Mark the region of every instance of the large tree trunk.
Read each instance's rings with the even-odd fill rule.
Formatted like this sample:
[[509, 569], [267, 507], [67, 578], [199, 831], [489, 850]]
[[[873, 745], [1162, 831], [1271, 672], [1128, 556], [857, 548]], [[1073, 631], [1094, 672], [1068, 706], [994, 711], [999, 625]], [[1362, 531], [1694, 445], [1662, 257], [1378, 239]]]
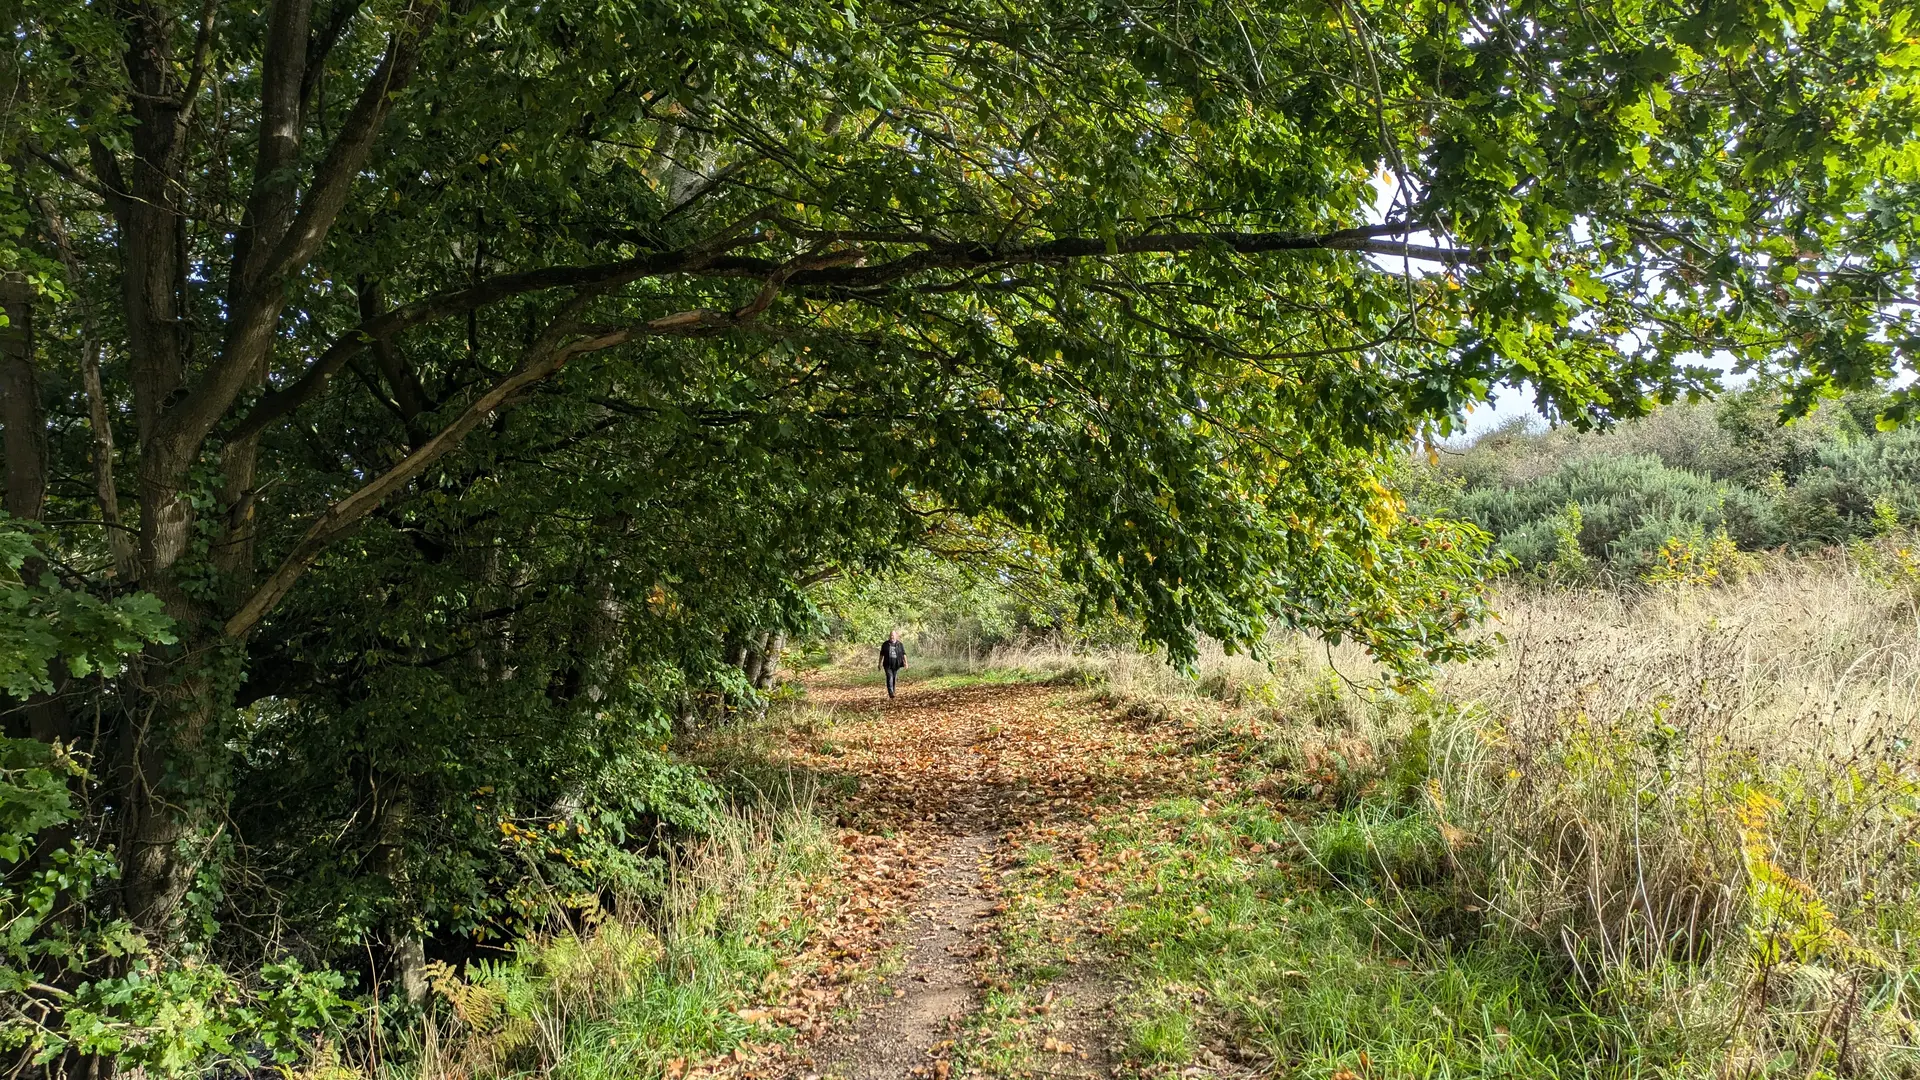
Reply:
[[[407, 798], [397, 778], [389, 777], [381, 787], [385, 801], [379, 812], [379, 828], [374, 860], [376, 872], [386, 878], [396, 893], [402, 892], [406, 873], [405, 840], [410, 814]], [[425, 967], [424, 941], [412, 924], [402, 916], [396, 916], [389, 923], [387, 935], [390, 942], [393, 979], [400, 994], [409, 1005], [417, 1007], [424, 1003], [429, 991]]]
[[762, 654], [758, 672], [754, 679], [755, 688], [762, 691], [771, 690], [779, 675], [781, 655], [785, 649], [786, 639], [784, 632], [770, 631], [763, 638]]
[[177, 625], [180, 646], [156, 651], [143, 677], [143, 713], [127, 718], [114, 757], [120, 819], [123, 905], [137, 927], [155, 939], [171, 937], [176, 909], [194, 877], [196, 828], [188, 823], [208, 820], [212, 794], [199, 787], [211, 764], [205, 737], [223, 710], [219, 680], [200, 668], [223, 651], [207, 629], [217, 629], [199, 589], [179, 578], [196, 528], [189, 474], [199, 455], [198, 441], [168, 436], [168, 407], [185, 385], [190, 340], [182, 312], [187, 286], [182, 246], [184, 229], [174, 183], [182, 108], [167, 13], [140, 6], [128, 11], [126, 67], [133, 87], [130, 167], [124, 180], [103, 147], [96, 147], [96, 164], [123, 195], [113, 200], [122, 262], [122, 301], [141, 453], [136, 476], [140, 515], [136, 557], [142, 586], [158, 596]]
[[[433, 0], [411, 4], [303, 192], [300, 187], [311, 0], [273, 0], [260, 64], [261, 96], [253, 187], [237, 239], [222, 305], [225, 332], [217, 351], [193, 364], [184, 219], [180, 209], [179, 158], [206, 59], [207, 22], [184, 84], [171, 36], [174, 13], [141, 3], [118, 8], [127, 38], [131, 155], [125, 173], [112, 150], [96, 139], [91, 160], [109, 196], [119, 238], [123, 305], [140, 445], [137, 487], [140, 511], [137, 560], [141, 585], [159, 597], [175, 623], [180, 645], [155, 655], [147, 673], [145, 713], [125, 726], [115, 758], [125, 907], [137, 926], [152, 936], [171, 936], [179, 907], [223, 816], [227, 777], [223, 734], [240, 676], [241, 642], [286, 584], [266, 599], [241, 599], [255, 577], [251, 523], [257, 432], [234, 438], [221, 454], [218, 489], [200, 493], [194, 475], [212, 436], [247, 389], [262, 386], [287, 295], [286, 280], [317, 255], [398, 93], [410, 82], [422, 39], [439, 12]], [[221, 498], [219, 537], [205, 557], [193, 556], [198, 521], [193, 499], [207, 493]]]
[[239, 650], [218, 635], [218, 627], [201, 620], [199, 633], [182, 636], [183, 645], [164, 664], [149, 664], [145, 684], [145, 713], [127, 723], [117, 757], [116, 779], [121, 801], [122, 898], [127, 915], [148, 936], [159, 941], [177, 936], [179, 908], [217, 834], [224, 809], [228, 777], [222, 737], [240, 675]]

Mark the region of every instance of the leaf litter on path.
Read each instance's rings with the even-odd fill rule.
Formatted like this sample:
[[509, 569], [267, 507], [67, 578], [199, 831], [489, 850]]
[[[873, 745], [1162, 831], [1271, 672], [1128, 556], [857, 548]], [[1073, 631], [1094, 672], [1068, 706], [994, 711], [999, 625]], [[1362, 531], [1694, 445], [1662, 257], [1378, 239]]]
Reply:
[[[994, 925], [1008, 909], [1006, 852], [1038, 840], [1087, 853], [1085, 837], [1096, 814], [1179, 792], [1206, 793], [1179, 747], [1107, 718], [1097, 706], [1072, 702], [1058, 688], [1024, 685], [925, 690], [907, 686], [899, 699], [878, 698], [873, 690], [824, 680], [808, 685], [808, 703], [837, 720], [827, 729], [799, 728], [771, 733], [784, 766], [817, 779], [840, 826], [836, 866], [807, 899], [816, 910], [831, 910], [806, 947], [740, 1016], [768, 1026], [768, 1039], [688, 1070], [687, 1077], [865, 1080], [954, 1076], [994, 1072], [992, 1060], [970, 1051], [968, 1018], [980, 1009], [984, 995], [1010, 993]], [[1038, 1006], [1029, 1006], [1012, 1036], [1054, 1076], [1107, 1076], [1101, 1009], [1113, 990], [1094, 972], [1072, 970]], [[1120, 866], [1092, 865], [1084, 882], [1088, 893]], [[1053, 917], [1068, 918], [1086, 905], [1060, 907]], [[890, 953], [901, 966], [880, 980]]]

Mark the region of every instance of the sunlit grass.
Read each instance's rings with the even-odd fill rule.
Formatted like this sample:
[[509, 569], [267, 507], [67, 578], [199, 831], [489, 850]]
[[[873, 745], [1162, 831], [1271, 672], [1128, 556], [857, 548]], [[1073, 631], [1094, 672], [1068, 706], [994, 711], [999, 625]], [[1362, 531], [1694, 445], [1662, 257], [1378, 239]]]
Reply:
[[677, 1076], [687, 1063], [717, 1057], [745, 1043], [784, 1037], [780, 1031], [747, 1021], [737, 1011], [776, 978], [791, 976], [788, 967], [814, 926], [813, 915], [799, 903], [803, 888], [831, 864], [831, 852], [821, 823], [802, 806], [773, 813], [730, 817], [690, 850], [671, 877], [665, 909], [648, 918], [612, 918], [591, 930], [524, 941], [510, 960], [439, 973], [434, 1014], [395, 1046], [381, 1074], [388, 1080], [463, 1078], [555, 1077], [564, 1080], [618, 1080]]
[[[1781, 562], [1730, 586], [1617, 592], [1519, 590], [1503, 598], [1502, 641], [1487, 660], [1443, 671], [1430, 690], [1402, 693], [1379, 687], [1364, 656], [1277, 638], [1271, 666], [1205, 649], [1197, 672], [1182, 675], [1122, 653], [1078, 657], [1105, 699], [1163, 746], [1168, 738], [1241, 790], [1233, 800], [1158, 802], [1147, 815], [1102, 819], [1100, 859], [1134, 853], [1103, 942], [1104, 956], [1134, 985], [1125, 1044], [1137, 1067], [1154, 1075], [1241, 1058], [1251, 1070], [1303, 1076], [1912, 1076], [1920, 1066], [1920, 845], [1920, 769], [1912, 758], [1920, 724], [1920, 581], [1894, 551]], [[1052, 876], [1083, 872], [1036, 848], [1020, 886], [1045, 901]]]

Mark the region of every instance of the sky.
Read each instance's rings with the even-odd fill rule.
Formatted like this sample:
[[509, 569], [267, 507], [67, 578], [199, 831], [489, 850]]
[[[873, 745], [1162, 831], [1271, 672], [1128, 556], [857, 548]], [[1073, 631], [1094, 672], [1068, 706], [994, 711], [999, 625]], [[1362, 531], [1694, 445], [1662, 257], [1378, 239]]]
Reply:
[[1492, 404], [1480, 404], [1471, 410], [1466, 419], [1464, 437], [1470, 439], [1495, 428], [1519, 416], [1531, 417], [1537, 424], [1544, 426], [1546, 422], [1544, 416], [1533, 407], [1531, 392], [1507, 387], [1501, 387], [1495, 390]]

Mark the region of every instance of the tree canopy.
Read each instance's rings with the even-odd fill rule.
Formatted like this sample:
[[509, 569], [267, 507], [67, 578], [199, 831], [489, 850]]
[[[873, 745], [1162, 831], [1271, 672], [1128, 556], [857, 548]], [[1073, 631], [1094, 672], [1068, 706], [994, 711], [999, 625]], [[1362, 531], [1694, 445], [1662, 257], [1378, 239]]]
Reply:
[[90, 822], [117, 850], [121, 881], [109, 905], [150, 938], [245, 951], [220, 930], [265, 905], [293, 904], [312, 959], [376, 938], [403, 959], [421, 940], [510, 924], [490, 822], [599, 815], [611, 851], [647, 818], [692, 826], [701, 797], [652, 750], [663, 730], [746, 694], [778, 637], [809, 625], [811, 585], [966, 533], [1039, 545], [1086, 609], [1124, 618], [1179, 659], [1200, 635], [1250, 645], [1276, 621], [1363, 642], [1404, 669], [1453, 655], [1480, 607], [1485, 538], [1469, 527], [1408, 515], [1382, 463], [1410, 441], [1442, 433], [1500, 384], [1529, 386], [1549, 416], [1593, 426], [1715, 388], [1720, 362], [1786, 377], [1793, 407], [1894, 375], [1914, 362], [1917, 34], [1909, 5], [1873, 2], [1332, 3], [632, 2], [515, 4], [491, 0], [279, 0], [253, 5], [22, 0], [0, 67], [0, 259], [8, 324], [0, 353], [8, 513], [44, 524], [43, 552], [25, 572], [104, 603], [154, 594], [172, 625], [117, 682], [78, 668], [8, 681], [43, 691], [10, 713], [11, 735], [98, 740]]

